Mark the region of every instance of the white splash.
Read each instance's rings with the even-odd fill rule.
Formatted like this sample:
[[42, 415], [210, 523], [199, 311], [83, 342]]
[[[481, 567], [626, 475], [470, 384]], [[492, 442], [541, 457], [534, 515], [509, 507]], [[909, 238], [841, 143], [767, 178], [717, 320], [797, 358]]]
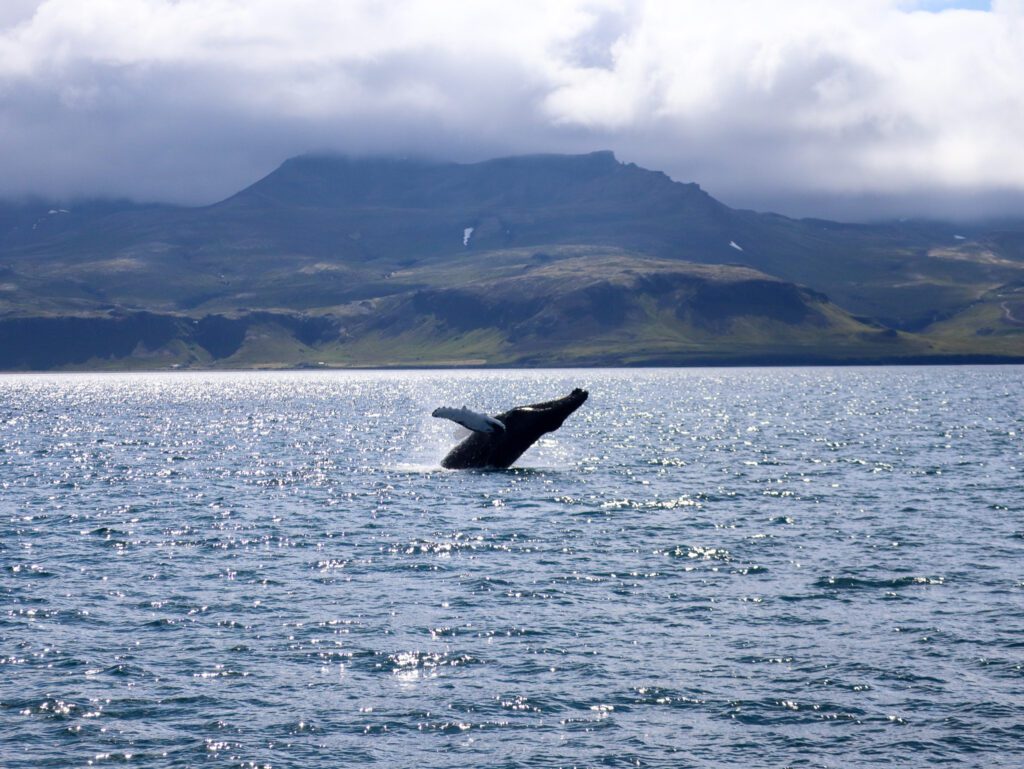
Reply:
[[463, 237], [463, 247], [468, 246], [471, 237], [475, 229], [474, 227], [468, 227], [464, 228]]
[[966, 237], [961, 235], [953, 235], [954, 239], [959, 240], [966, 240]]
[[744, 251], [744, 249], [734, 241], [730, 241], [729, 244], [730, 247], [738, 251]]

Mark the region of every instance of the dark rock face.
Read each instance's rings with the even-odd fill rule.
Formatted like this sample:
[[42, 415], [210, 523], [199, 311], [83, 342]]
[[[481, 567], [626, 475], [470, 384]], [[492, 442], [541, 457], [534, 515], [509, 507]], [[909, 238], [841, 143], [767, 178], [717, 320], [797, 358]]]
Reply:
[[449, 469], [488, 468], [507, 468], [544, 434], [558, 429], [568, 417], [588, 399], [588, 392], [578, 388], [562, 399], [513, 408], [494, 417], [505, 425], [505, 432], [488, 434], [475, 432], [451, 450], [442, 461], [442, 466]]
[[809, 322], [820, 321], [820, 316], [809, 307], [808, 299], [828, 299], [824, 296], [789, 283], [766, 280], [750, 280], [740, 283], [721, 284], [709, 283], [699, 286], [688, 303], [680, 308], [679, 316], [686, 317], [686, 313], [692, 313], [694, 321], [705, 324], [727, 321], [742, 315], [756, 316], [793, 325]]
[[340, 332], [338, 324], [329, 318], [267, 312], [251, 313], [233, 318], [220, 315], [208, 315], [195, 319], [186, 316], [137, 312], [132, 313], [115, 312], [101, 315], [12, 318], [0, 318], [0, 370], [44, 370], [78, 365], [93, 359], [114, 361], [130, 359], [141, 348], [152, 352], [174, 341], [198, 345], [216, 361], [228, 358], [240, 349], [250, 328], [256, 324], [273, 324], [282, 328], [304, 344], [313, 345], [336, 338]]
[[145, 313], [92, 317], [40, 317], [1, 319], [0, 324], [0, 369], [18, 369], [41, 370], [66, 365], [83, 363], [91, 358], [128, 358], [138, 345], [155, 348], [190, 333], [189, 323], [182, 318]]

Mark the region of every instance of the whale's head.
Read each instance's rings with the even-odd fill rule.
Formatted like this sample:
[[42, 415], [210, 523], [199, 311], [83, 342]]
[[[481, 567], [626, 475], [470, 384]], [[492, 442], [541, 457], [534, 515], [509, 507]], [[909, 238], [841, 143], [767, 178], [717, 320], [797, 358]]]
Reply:
[[567, 396], [553, 401], [515, 408], [496, 417], [504, 424], [509, 435], [517, 435], [523, 439], [528, 439], [531, 443], [545, 433], [556, 430], [561, 427], [565, 420], [587, 400], [589, 393], [585, 390], [576, 388]]

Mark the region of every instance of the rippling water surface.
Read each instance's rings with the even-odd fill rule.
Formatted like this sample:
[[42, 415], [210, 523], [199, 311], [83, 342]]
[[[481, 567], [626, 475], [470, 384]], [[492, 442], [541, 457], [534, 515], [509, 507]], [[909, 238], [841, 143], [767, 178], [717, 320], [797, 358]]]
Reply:
[[[1024, 740], [1024, 369], [936, 368], [4, 376], [0, 387], [0, 766], [421, 766], [955, 766], [1021, 767]], [[563, 395], [577, 385], [591, 390], [588, 403], [509, 471], [449, 472], [437, 466], [458, 428], [428, 417], [434, 406], [466, 404], [491, 411]]]

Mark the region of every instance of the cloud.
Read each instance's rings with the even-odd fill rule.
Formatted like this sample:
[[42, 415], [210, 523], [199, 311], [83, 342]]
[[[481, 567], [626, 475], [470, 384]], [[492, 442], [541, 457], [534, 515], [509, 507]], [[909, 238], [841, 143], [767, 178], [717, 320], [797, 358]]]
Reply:
[[312, 151], [429, 155], [467, 161], [520, 152], [575, 152], [610, 147], [622, 158], [696, 182], [730, 204], [795, 213], [858, 216], [984, 211], [1004, 214], [1024, 200], [1024, 0], [977, 2], [861, 0], [847, 2], [726, 0], [579, 0], [571, 2], [401, 0], [389, 3], [324, 0], [15, 0], [0, 10], [0, 194], [117, 195], [195, 203], [214, 201], [251, 182], [291, 155]]

